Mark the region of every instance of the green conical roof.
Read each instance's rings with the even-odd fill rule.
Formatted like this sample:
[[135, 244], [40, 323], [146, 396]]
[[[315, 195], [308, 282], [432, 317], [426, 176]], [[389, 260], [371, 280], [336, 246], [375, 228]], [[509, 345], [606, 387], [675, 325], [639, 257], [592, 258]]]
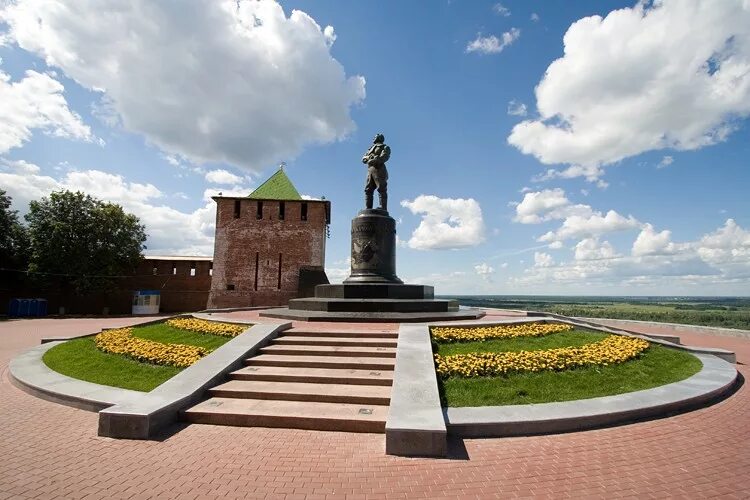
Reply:
[[277, 172], [262, 184], [248, 196], [248, 198], [255, 199], [290, 200], [301, 200], [303, 199], [281, 167]]

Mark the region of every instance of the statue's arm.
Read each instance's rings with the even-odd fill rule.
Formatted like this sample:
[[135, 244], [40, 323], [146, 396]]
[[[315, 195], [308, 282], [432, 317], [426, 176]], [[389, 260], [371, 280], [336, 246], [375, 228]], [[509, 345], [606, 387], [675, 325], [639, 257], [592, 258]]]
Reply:
[[384, 163], [388, 161], [390, 157], [391, 152], [390, 147], [386, 145], [382, 150], [379, 156], [379, 162]]

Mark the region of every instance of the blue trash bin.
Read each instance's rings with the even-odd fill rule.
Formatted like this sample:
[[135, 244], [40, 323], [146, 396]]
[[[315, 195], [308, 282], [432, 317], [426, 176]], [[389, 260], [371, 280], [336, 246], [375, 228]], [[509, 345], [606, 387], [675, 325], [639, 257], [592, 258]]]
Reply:
[[48, 303], [47, 299], [39, 298], [40, 299], [36, 299], [38, 303], [38, 312], [37, 316], [39, 317], [43, 317], [47, 315], [48, 307]]
[[18, 314], [19, 317], [26, 317], [29, 315], [30, 301], [29, 299], [20, 299], [20, 304]]
[[37, 299], [29, 299], [29, 305], [28, 316], [33, 317], [34, 317], [38, 316], [38, 307], [39, 307]]
[[8, 314], [11, 317], [16, 317], [19, 315], [20, 303], [20, 299], [11, 299], [9, 303]]

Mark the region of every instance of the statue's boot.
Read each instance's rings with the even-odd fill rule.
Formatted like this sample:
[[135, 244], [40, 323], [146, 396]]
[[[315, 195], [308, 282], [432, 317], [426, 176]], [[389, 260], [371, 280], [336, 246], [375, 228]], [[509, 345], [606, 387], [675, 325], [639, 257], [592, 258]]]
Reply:
[[387, 193], [379, 193], [379, 198], [380, 204], [379, 209], [386, 211], [387, 211], [387, 202], [388, 196], [387, 198]]
[[372, 209], [373, 207], [373, 193], [370, 193], [366, 192], [365, 195], [365, 201], [366, 209]]

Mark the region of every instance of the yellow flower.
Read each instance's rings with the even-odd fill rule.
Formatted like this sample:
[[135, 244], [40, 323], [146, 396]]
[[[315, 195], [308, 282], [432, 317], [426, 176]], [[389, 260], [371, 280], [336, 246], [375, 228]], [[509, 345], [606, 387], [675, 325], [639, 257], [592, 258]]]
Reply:
[[563, 370], [583, 366], [606, 366], [624, 362], [639, 356], [649, 347], [649, 343], [641, 339], [615, 335], [611, 335], [602, 340], [579, 347], [569, 347], [536, 351], [505, 352], [497, 353], [486, 352], [445, 356], [435, 354], [436, 372], [443, 378], [451, 376], [463, 377], [498, 376], [514, 372], [536, 372], [544, 370]]
[[166, 344], [138, 338], [133, 336], [132, 328], [119, 328], [105, 331], [97, 335], [94, 340], [98, 349], [108, 353], [124, 355], [133, 359], [140, 361], [163, 365], [171, 365], [179, 367], [186, 367], [191, 365], [207, 354], [208, 350], [202, 347], [180, 344]]
[[217, 335], [221, 336], [234, 337], [240, 334], [252, 325], [244, 325], [210, 321], [196, 318], [175, 318], [166, 321], [166, 324], [175, 328], [200, 333]]
[[529, 323], [520, 323], [499, 325], [483, 327], [432, 327], [431, 333], [434, 340], [442, 342], [469, 341], [482, 341], [490, 339], [503, 338], [528, 337], [537, 337], [572, 330], [573, 328], [571, 325], [559, 323], [547, 323], [531, 322]]

